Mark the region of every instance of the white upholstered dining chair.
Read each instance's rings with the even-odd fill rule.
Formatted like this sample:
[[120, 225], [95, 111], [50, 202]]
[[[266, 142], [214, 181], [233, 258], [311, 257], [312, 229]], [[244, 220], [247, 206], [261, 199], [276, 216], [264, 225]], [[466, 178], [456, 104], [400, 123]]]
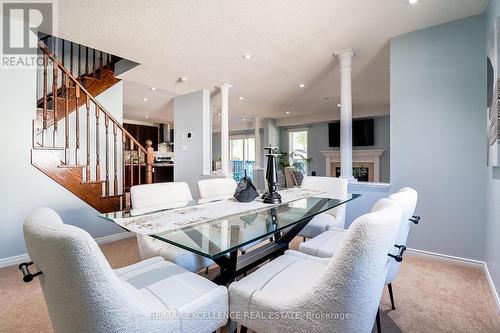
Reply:
[[40, 208], [33, 212], [24, 222], [24, 236], [30, 258], [42, 273], [38, 276], [42, 289], [54, 330], [59, 333], [74, 332], [97, 332], [108, 333], [131, 332], [212, 332], [225, 325], [228, 308], [227, 289], [182, 268], [159, 257], [155, 257], [129, 266], [114, 270], [110, 266], [95, 241], [86, 231], [74, 226], [64, 224], [56, 212], [47, 208]]
[[[312, 238], [317, 236], [324, 232], [334, 228], [338, 228], [343, 229], [345, 224], [346, 205], [344, 204], [316, 216], [299, 232], [298, 236], [305, 238]], [[338, 199], [346, 199], [348, 183], [346, 179], [329, 177], [305, 176], [302, 182], [301, 188], [307, 189], [318, 190], [326, 192], [322, 195]]]
[[228, 178], [215, 178], [199, 180], [197, 185], [200, 197], [200, 199], [207, 199], [214, 200], [231, 198], [234, 194], [237, 187], [236, 181], [232, 178], [226, 177]]
[[[402, 211], [402, 219], [396, 242], [395, 244], [406, 246], [408, 236], [411, 224], [415, 223], [419, 220], [412, 219], [414, 214], [418, 198], [418, 194], [413, 188], [405, 187], [399, 191], [387, 197], [396, 203]], [[346, 234], [346, 230], [336, 229], [322, 233], [322, 234], [299, 245], [299, 251], [306, 254], [324, 258], [332, 257], [340, 246]], [[390, 296], [392, 309], [395, 310], [394, 294], [392, 284], [400, 270], [401, 262], [393, 260], [389, 260], [389, 268], [386, 280]], [[399, 250], [395, 247], [391, 251], [395, 256]]]
[[[401, 219], [401, 209], [390, 199], [380, 199], [374, 207], [371, 213], [362, 216], [355, 220], [347, 231], [344, 240], [333, 258], [320, 258], [293, 251], [286, 251], [284, 255], [277, 258], [246, 277], [229, 285], [230, 312], [234, 320], [256, 332], [280, 333], [285, 332], [349, 332], [366, 333], [371, 331], [378, 312], [378, 307], [388, 269], [387, 264], [388, 254], [395, 242]], [[257, 318], [251, 314], [261, 314]]]
[[[166, 182], [133, 186], [130, 191], [131, 197], [132, 209], [131, 213], [135, 215], [168, 208], [183, 207], [193, 199], [187, 183], [181, 182]], [[176, 264], [192, 272], [197, 272], [202, 269], [206, 269], [213, 264], [212, 260], [154, 238], [150, 236], [137, 234], [137, 239], [140, 255], [143, 260], [151, 257], [160, 256], [167, 260]], [[197, 245], [186, 235], [185, 243], [193, 242], [193, 247]]]

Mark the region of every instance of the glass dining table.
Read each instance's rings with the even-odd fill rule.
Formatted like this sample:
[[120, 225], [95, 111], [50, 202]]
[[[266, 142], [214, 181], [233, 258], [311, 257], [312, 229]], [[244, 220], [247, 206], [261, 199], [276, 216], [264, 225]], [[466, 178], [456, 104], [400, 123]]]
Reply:
[[[213, 260], [220, 268], [220, 273], [213, 281], [219, 284], [226, 284], [234, 281], [236, 277], [264, 262], [281, 255], [289, 248], [289, 244], [300, 231], [317, 215], [345, 204], [361, 196], [357, 194], [348, 194], [346, 198], [340, 199], [322, 196], [310, 196], [275, 205], [266, 205], [260, 208], [235, 214], [228, 212], [228, 216], [221, 216], [207, 221], [190, 223], [184, 226], [163, 231], [147, 233], [151, 237]], [[163, 212], [167, 212], [173, 208], [141, 211], [126, 210], [98, 215], [105, 219], [116, 223], [126, 230], [135, 232], [122, 223], [129, 218], [140, 218], [143, 223], [153, 219]], [[198, 207], [203, 204], [206, 209], [210, 209], [211, 202], [194, 200], [183, 204], [183, 207]], [[238, 255], [239, 248], [257, 245], [243, 254]], [[224, 205], [224, 201], [217, 200], [219, 207]]]

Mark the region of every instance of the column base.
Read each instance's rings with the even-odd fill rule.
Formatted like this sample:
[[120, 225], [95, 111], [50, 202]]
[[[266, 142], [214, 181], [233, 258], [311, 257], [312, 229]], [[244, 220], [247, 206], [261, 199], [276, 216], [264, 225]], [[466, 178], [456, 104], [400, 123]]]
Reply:
[[350, 182], [357, 182], [357, 179], [355, 178], [351, 175], [340, 175], [340, 177], [338, 178], [346, 179]]

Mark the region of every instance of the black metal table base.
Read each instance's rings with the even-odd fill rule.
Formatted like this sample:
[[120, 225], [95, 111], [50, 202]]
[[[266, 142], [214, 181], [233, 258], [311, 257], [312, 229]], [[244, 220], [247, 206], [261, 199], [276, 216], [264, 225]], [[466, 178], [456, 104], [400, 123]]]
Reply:
[[220, 274], [214, 278], [212, 282], [222, 285], [226, 285], [234, 281], [236, 277], [247, 272], [248, 271], [264, 262], [275, 258], [284, 253], [288, 248], [288, 243], [284, 244], [275, 242], [271, 242], [251, 251], [247, 251], [245, 254], [238, 256], [238, 250], [231, 252], [229, 256], [230, 257], [224, 256], [214, 259], [215, 263], [220, 267]]
[[312, 216], [305, 219], [285, 230], [285, 233], [277, 232], [273, 235], [275, 240], [267, 244], [263, 245], [252, 251], [246, 251], [245, 254], [238, 256], [238, 248], [228, 254], [214, 259], [215, 263], [220, 267], [220, 274], [212, 280], [213, 282], [223, 286], [235, 281], [236, 277], [254, 268], [267, 260], [271, 260], [283, 254], [289, 248], [289, 244], [297, 235], [310, 221], [315, 216], [314, 211], [319, 211], [329, 199], [325, 199], [319, 201], [311, 210]]

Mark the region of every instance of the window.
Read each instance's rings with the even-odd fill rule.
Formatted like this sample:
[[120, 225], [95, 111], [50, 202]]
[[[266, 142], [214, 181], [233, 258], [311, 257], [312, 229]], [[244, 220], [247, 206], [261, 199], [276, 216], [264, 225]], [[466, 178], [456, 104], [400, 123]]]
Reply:
[[234, 136], [230, 138], [230, 159], [233, 165], [233, 177], [236, 181], [240, 181], [243, 177], [246, 171], [248, 177], [253, 180], [253, 171], [255, 163], [255, 137]]
[[289, 132], [289, 145], [290, 161], [290, 165], [296, 167], [300, 171], [305, 174], [307, 174], [307, 167], [308, 151], [307, 142], [308, 134], [307, 130], [296, 130]]

